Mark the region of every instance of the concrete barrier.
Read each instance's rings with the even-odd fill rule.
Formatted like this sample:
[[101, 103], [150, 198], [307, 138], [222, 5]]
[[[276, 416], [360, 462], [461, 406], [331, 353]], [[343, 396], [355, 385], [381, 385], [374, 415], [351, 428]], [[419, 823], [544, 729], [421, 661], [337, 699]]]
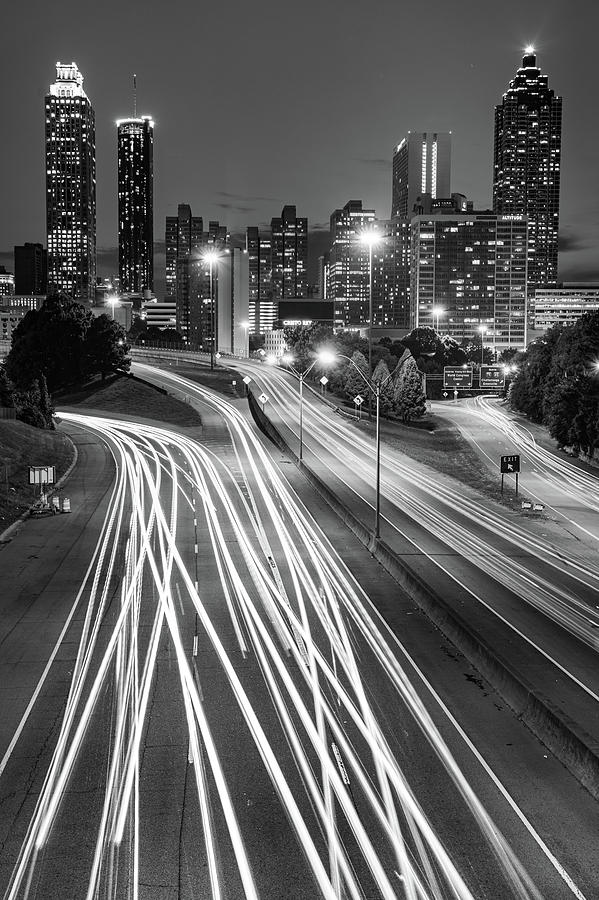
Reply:
[[[484, 637], [471, 629], [468, 623], [422, 580], [384, 541], [375, 539], [373, 532], [345, 505], [327, 484], [303, 462], [302, 473], [343, 522], [440, 630], [497, 691], [514, 712], [556, 757], [561, 761], [595, 798], [599, 800], [599, 746], [581, 728], [553, 706], [550, 700], [531, 687], [520, 673], [488, 644]], [[292, 451], [279, 431], [265, 414], [250, 391], [248, 398], [251, 413], [259, 429], [294, 461], [299, 462], [297, 455]]]

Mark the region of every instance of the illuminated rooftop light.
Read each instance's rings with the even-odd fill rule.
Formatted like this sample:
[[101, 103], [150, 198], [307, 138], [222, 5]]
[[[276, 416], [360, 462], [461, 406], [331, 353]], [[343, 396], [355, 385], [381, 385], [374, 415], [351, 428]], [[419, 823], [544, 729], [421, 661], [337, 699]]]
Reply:
[[534, 46], [530, 45], [529, 45], [525, 47], [525, 51], [524, 51], [526, 55], [531, 55], [535, 54], [535, 50]]
[[360, 234], [359, 237], [360, 242], [370, 247], [374, 246], [381, 241], [381, 236], [379, 232], [374, 229], [365, 231]]

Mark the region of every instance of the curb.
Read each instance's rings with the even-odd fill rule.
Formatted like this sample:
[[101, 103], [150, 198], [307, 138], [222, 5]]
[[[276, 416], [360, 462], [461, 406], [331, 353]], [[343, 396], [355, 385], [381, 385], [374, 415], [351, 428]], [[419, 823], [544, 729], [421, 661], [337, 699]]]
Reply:
[[[343, 522], [385, 569], [409, 595], [425, 614], [444, 635], [490, 683], [516, 715], [529, 729], [567, 768], [595, 799], [599, 800], [599, 747], [594, 747], [593, 739], [584, 733], [577, 724], [566, 719], [562, 711], [553, 708], [551, 701], [536, 690], [476, 632], [438, 595], [421, 580], [384, 541], [375, 539], [373, 534], [316, 474], [302, 463], [301, 470], [306, 478]], [[290, 448], [276, 426], [265, 416], [251, 391], [248, 396], [250, 411], [258, 427], [283, 452], [295, 462], [299, 462], [298, 457]]]
[[[51, 495], [61, 488], [70, 476], [78, 461], [78, 450], [76, 445], [66, 433], [65, 438], [69, 441], [73, 448], [74, 453], [72, 462], [64, 473], [55, 484], [53, 489], [47, 493]], [[11, 539], [13, 535], [23, 523], [30, 517], [33, 506], [30, 506], [19, 518], [0, 534], [0, 544], [4, 543]]]

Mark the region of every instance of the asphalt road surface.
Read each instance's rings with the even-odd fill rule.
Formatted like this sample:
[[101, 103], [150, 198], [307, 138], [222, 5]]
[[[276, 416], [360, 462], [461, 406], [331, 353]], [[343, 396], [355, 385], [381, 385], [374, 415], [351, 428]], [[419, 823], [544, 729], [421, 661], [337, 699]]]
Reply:
[[[202, 412], [203, 433], [167, 430], [139, 422], [64, 413], [64, 420], [90, 450], [78, 473], [86, 492], [72, 497], [75, 516], [27, 524], [0, 557], [13, 579], [2, 603], [2, 666], [12, 720], [2, 724], [0, 881], [7, 897], [274, 898], [421, 898], [591, 897], [596, 872], [590, 846], [596, 805], [483, 685], [370, 557], [320, 504], [316, 522], [292, 488], [317, 505], [295, 470], [286, 478], [239, 407], [188, 382], [177, 382]], [[37, 555], [44, 560], [37, 581], [25, 575], [30, 527], [45, 529]], [[54, 583], [45, 568], [53, 554], [54, 525], [70, 530], [71, 547], [55, 552]], [[379, 615], [369, 594], [394, 622], [392, 631]], [[493, 758], [498, 741], [515, 749]], [[576, 841], [565, 840], [564, 827], [579, 831]], [[460, 723], [451, 712], [461, 694]]]

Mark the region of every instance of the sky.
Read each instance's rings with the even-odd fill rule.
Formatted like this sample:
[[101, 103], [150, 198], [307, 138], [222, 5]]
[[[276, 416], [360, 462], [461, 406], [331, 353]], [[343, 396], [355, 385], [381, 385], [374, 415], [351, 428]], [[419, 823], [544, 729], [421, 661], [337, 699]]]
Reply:
[[599, 28], [599, 5], [591, 0], [429, 0], [425, 3], [409, 0], [230, 0], [226, 3], [178, 0], [155, 4], [130, 0], [14, 3], [3, 12], [2, 76], [4, 117], [0, 149], [0, 264], [13, 271], [13, 245], [45, 240], [44, 97], [55, 78], [55, 62], [77, 62], [96, 115], [98, 275], [117, 274], [116, 119], [133, 114], [132, 75], [137, 74], [137, 111], [154, 117], [154, 215], [156, 291], [164, 289], [164, 217], [176, 214], [178, 203], [190, 203], [194, 215], [226, 224], [233, 235], [242, 236], [247, 225], [267, 226], [286, 204], [296, 204], [298, 215], [308, 216], [313, 261], [326, 245], [330, 213], [353, 198], [383, 218], [390, 216], [392, 149], [408, 131], [452, 131], [452, 190], [466, 194], [479, 209], [491, 204], [493, 114], [529, 43], [536, 47], [538, 64], [563, 102], [559, 280], [599, 281], [599, 192], [596, 39]]

